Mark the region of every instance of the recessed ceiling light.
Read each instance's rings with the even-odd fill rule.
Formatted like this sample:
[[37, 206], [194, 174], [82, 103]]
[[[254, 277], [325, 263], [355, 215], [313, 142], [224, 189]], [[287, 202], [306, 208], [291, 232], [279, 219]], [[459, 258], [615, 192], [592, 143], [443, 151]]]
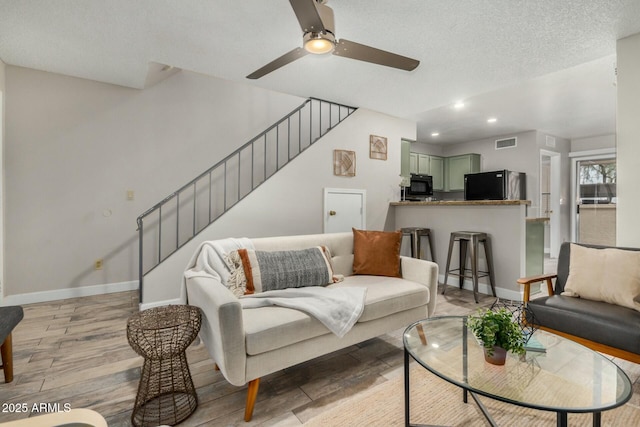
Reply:
[[454, 106], [455, 109], [459, 109], [463, 108], [465, 104], [461, 101], [457, 101], [454, 105]]
[[439, 136], [439, 133], [438, 132], [434, 132], [430, 135], [433, 137], [435, 137]]
[[495, 123], [497, 120], [497, 118], [491, 117], [493, 118], [488, 118], [487, 121], [489, 123]]

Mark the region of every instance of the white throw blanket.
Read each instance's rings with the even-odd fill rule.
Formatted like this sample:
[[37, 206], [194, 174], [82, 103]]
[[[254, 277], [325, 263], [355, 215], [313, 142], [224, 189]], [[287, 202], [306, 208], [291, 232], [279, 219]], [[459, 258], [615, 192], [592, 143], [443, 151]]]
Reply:
[[253, 243], [247, 238], [228, 238], [219, 240], [202, 242], [194, 254], [187, 265], [183, 277], [183, 282], [181, 292], [181, 300], [185, 303], [187, 302], [186, 293], [186, 279], [197, 277], [207, 277], [220, 280], [223, 285], [227, 286], [227, 282], [231, 274], [232, 266], [228, 265], [226, 258], [227, 254], [235, 250], [244, 248], [249, 249], [253, 249]]
[[334, 334], [341, 338], [350, 330], [360, 317], [363, 312], [367, 288], [360, 287], [329, 288], [318, 286], [299, 288], [291, 288], [269, 291], [256, 294], [243, 296], [240, 300], [243, 309], [256, 308], [274, 305], [303, 311], [311, 315], [320, 321]]

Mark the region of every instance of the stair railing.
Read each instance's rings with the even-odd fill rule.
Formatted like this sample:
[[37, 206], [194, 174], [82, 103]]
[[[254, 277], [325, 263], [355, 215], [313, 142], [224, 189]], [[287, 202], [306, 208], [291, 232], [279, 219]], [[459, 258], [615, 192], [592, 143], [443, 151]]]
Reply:
[[[297, 108], [211, 167], [146, 211], [137, 218], [139, 238], [139, 298], [142, 303], [143, 277], [248, 195], [283, 167], [354, 112], [356, 108], [310, 97]], [[150, 246], [151, 251], [145, 251]]]

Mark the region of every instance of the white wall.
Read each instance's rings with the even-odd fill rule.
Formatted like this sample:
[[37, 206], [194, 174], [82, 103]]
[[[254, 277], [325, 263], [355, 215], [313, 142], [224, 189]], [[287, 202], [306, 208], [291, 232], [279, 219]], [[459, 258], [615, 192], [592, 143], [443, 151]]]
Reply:
[[[5, 256], [5, 296], [38, 295], [37, 299], [74, 293], [56, 291], [84, 289], [90, 285], [137, 282], [138, 249], [136, 227], [137, 216], [302, 103], [304, 99], [183, 71], [144, 91], [12, 66], [6, 66], [6, 94], [5, 185], [6, 189], [5, 240], [8, 250]], [[94, 260], [104, 258], [104, 270], [94, 270]], [[134, 201], [126, 201], [126, 190], [135, 190]]]
[[[362, 189], [367, 190], [367, 228], [380, 230], [394, 226], [395, 222], [388, 202], [400, 200], [400, 142], [402, 138], [416, 139], [416, 123], [360, 108], [346, 120], [301, 155], [204, 231], [198, 238], [190, 242], [147, 275], [144, 284], [144, 304], [150, 304], [179, 298], [182, 272], [199, 243], [205, 240], [228, 237], [259, 237], [319, 233], [323, 233], [323, 191], [324, 187]], [[356, 177], [333, 176], [333, 149], [343, 149], [356, 151]], [[388, 137], [388, 156], [386, 161], [369, 159], [369, 134]]]
[[411, 142], [411, 152], [426, 154], [437, 156], [442, 156], [443, 150], [443, 145], [432, 144], [420, 142]]
[[596, 150], [608, 148], [616, 148], [616, 134], [611, 134], [609, 135], [604, 135], [580, 138], [572, 139], [571, 142], [571, 151], [574, 152]]
[[617, 246], [640, 247], [640, 228], [638, 224], [638, 214], [640, 210], [640, 191], [637, 186], [640, 181], [640, 119], [640, 71], [640, 33], [617, 41], [617, 193], [618, 197], [617, 212]]
[[6, 64], [0, 59], [0, 304], [3, 300], [4, 276], [4, 244], [5, 238], [4, 227], [5, 185], [4, 173], [5, 169], [4, 164], [5, 118], [5, 86]]

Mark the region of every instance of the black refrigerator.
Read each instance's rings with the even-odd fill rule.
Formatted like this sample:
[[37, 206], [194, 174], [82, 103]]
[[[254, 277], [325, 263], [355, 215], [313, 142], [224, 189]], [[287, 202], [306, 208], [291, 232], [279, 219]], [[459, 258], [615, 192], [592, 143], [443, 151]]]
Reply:
[[515, 172], [507, 170], [498, 170], [500, 171], [485, 172], [469, 174], [465, 174], [464, 184], [464, 194], [465, 200], [526, 200], [526, 174], [521, 172]]

